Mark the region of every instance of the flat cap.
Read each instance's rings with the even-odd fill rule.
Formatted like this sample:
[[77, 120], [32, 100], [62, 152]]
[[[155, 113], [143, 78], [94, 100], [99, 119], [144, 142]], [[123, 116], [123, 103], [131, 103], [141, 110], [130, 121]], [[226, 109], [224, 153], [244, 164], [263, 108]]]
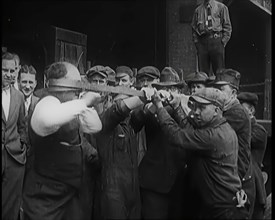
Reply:
[[222, 69], [219, 71], [217, 71], [215, 81], [212, 83], [215, 85], [230, 85], [238, 90], [239, 88], [240, 81], [241, 75], [238, 71], [231, 69]]
[[105, 72], [107, 73], [108, 77], [107, 79], [108, 83], [108, 84], [113, 85], [115, 85], [115, 71], [111, 68], [109, 66], [105, 66]]
[[223, 109], [224, 104], [226, 99], [225, 94], [218, 89], [214, 88], [210, 88], [206, 87], [207, 88], [204, 88], [195, 92], [189, 99], [190, 101], [194, 101], [198, 103], [205, 104], [212, 104], [217, 106], [221, 108], [219, 109]]
[[101, 65], [97, 65], [92, 67], [86, 72], [87, 79], [88, 78], [89, 78], [93, 75], [97, 73], [98, 74], [99, 74], [105, 78], [109, 77], [108, 76], [107, 72], [105, 67]]
[[258, 98], [257, 94], [249, 92], [243, 92], [239, 93], [237, 97], [241, 103], [245, 102], [251, 104], [255, 107], [257, 106], [258, 102]]
[[134, 75], [133, 72], [130, 67], [126, 66], [118, 66], [116, 69], [116, 77], [120, 78], [126, 76], [124, 75], [129, 75], [131, 79]]
[[139, 70], [137, 74], [137, 78], [139, 78], [143, 76], [148, 76], [155, 79], [158, 78], [160, 78], [160, 72], [156, 67], [152, 66], [147, 66], [143, 67]]

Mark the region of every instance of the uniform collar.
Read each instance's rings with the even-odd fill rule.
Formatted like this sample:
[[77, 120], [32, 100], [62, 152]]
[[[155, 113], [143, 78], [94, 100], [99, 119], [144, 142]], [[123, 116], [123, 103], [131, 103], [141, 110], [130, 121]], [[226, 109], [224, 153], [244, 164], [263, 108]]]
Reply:
[[209, 4], [212, 9], [214, 6], [214, 0], [210, 0], [207, 4], [206, 2], [204, 2], [205, 8], [207, 5], [208, 4]]

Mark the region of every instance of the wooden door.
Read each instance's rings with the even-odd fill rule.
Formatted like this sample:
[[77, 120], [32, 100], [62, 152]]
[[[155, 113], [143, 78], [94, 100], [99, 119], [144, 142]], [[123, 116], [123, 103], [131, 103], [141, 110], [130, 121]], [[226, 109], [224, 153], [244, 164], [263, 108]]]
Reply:
[[87, 35], [85, 34], [69, 30], [53, 26], [48, 27], [42, 27], [41, 37], [44, 46], [47, 59], [46, 63], [48, 65], [54, 62], [61, 61], [66, 61], [76, 65], [82, 75], [85, 74], [86, 68], [87, 44]]
[[55, 38], [56, 36], [55, 43], [55, 61], [67, 61], [77, 66], [81, 74], [85, 74], [86, 66], [87, 41], [87, 35], [80, 33], [67, 30], [60, 28], [54, 27], [55, 29]]

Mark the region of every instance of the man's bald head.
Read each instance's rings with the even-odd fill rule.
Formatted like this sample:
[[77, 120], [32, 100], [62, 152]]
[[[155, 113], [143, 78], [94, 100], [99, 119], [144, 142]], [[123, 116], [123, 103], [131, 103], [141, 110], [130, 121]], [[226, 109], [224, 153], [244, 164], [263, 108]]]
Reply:
[[45, 73], [47, 80], [52, 79], [62, 79], [77, 80], [81, 81], [81, 77], [80, 74], [78, 70], [73, 64], [66, 62], [56, 62], [52, 64], [46, 69]]

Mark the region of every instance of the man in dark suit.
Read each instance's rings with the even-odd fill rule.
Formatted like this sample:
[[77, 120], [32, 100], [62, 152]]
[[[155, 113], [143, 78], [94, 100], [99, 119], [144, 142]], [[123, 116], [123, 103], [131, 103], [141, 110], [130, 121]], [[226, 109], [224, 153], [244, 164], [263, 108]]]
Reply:
[[[28, 128], [29, 120], [36, 105], [39, 100], [39, 98], [33, 94], [34, 90], [36, 87], [37, 83], [36, 76], [36, 72], [35, 68], [31, 65], [29, 66], [27, 65], [23, 65], [20, 70], [18, 76], [18, 82], [19, 90], [23, 93], [25, 101], [25, 114], [27, 126]], [[26, 172], [28, 171], [32, 163], [33, 159], [33, 149], [31, 149], [31, 145], [28, 139], [27, 151]]]
[[[145, 219], [167, 219], [173, 215], [169, 216], [171, 208], [176, 198], [173, 193], [173, 189], [184, 166], [185, 158], [185, 154], [181, 149], [171, 148], [168, 140], [164, 135], [158, 122], [155, 115], [156, 109], [152, 103], [147, 103], [143, 109], [134, 110], [131, 116], [131, 119], [135, 130], [140, 131], [144, 126], [145, 130], [147, 151], [140, 163], [139, 168], [139, 176], [142, 207], [142, 217]], [[176, 89], [181, 84], [179, 78], [175, 70], [170, 67], [166, 67], [161, 73], [154, 67], [144, 67], [138, 71], [138, 80], [144, 84], [164, 89], [165, 87], [168, 91]], [[168, 113], [172, 110], [170, 106], [166, 106]], [[160, 79], [160, 83], [156, 81]]]
[[19, 211], [22, 198], [22, 191], [25, 168], [26, 156], [26, 144], [27, 140], [25, 122], [25, 117], [24, 98], [23, 94], [11, 86], [12, 75], [15, 71], [15, 63], [13, 55], [9, 53], [2, 54], [2, 219], [18, 219]]
[[243, 106], [248, 112], [251, 119], [251, 150], [253, 166], [253, 172], [255, 176], [256, 192], [256, 196], [252, 219], [264, 219], [264, 213], [266, 202], [266, 198], [267, 198], [264, 179], [262, 173], [262, 164], [266, 149], [267, 143], [267, 132], [264, 127], [257, 122], [255, 117], [256, 107], [258, 103], [258, 98], [257, 94], [249, 92], [241, 92], [237, 97]]
[[238, 170], [239, 176], [242, 182], [242, 189], [246, 192], [248, 200], [250, 204], [249, 213], [249, 219], [252, 216], [256, 193], [255, 192], [255, 176], [253, 172], [252, 164], [251, 145], [251, 120], [247, 112], [243, 106], [242, 106], [237, 98], [237, 93], [238, 93], [241, 75], [239, 72], [233, 69], [222, 69], [218, 71], [214, 82], [213, 83], [214, 87], [220, 89], [226, 96], [226, 101], [223, 110], [223, 115], [231, 126], [235, 131], [238, 137], [239, 148], [238, 155]]

